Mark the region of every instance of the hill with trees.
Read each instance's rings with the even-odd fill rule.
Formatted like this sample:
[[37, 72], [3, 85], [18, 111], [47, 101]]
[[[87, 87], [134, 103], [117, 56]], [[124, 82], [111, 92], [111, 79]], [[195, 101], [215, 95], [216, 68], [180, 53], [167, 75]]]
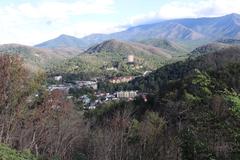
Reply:
[[199, 69], [200, 71], [204, 70], [208, 70], [213, 71], [232, 63], [238, 63], [240, 59], [240, 52], [239, 47], [233, 46], [232, 46], [225, 49], [215, 52], [207, 54], [194, 58], [188, 58], [187, 60], [179, 62], [164, 66], [158, 69], [154, 72], [149, 75], [149, 76], [141, 78], [138, 78], [132, 82], [133, 87], [134, 86], [140, 86], [136, 88], [138, 89], [145, 90], [156, 90], [156, 88], [161, 89], [167, 82], [175, 80], [180, 79], [189, 74], [195, 69]]
[[[66, 60], [61, 63], [50, 68], [50, 73], [67, 74], [82, 74], [89, 75], [84, 77], [89, 77], [90, 75], [94, 77], [99, 76], [134, 75], [140, 75], [147, 70], [153, 70], [168, 63], [177, 59], [177, 56], [173, 56], [173, 51], [159, 48], [151, 46], [138, 43], [120, 41], [116, 40], [110, 40], [93, 46], [88, 49], [82, 54], [70, 59]], [[128, 64], [128, 56], [133, 54], [134, 58], [134, 64]]]
[[33, 70], [43, 69], [50, 65], [62, 60], [72, 57], [81, 53], [82, 51], [78, 49], [72, 48], [62, 48], [48, 49], [44, 49], [36, 48], [28, 46], [16, 44], [6, 44], [4, 45], [0, 45], [0, 54], [17, 55], [24, 59], [24, 61], [27, 67], [32, 69]]
[[[240, 88], [240, 64], [239, 66], [240, 50], [238, 47], [231, 47], [220, 51], [203, 55], [194, 59], [189, 59], [184, 62], [180, 62], [168, 65], [161, 68], [144, 78], [140, 78], [133, 81], [132, 85], [142, 91], [149, 93], [146, 101], [140, 97], [133, 102], [108, 106], [104, 106], [89, 113], [89, 116], [94, 118], [96, 123], [100, 126], [101, 122], [105, 120], [108, 122], [112, 120], [116, 120], [116, 114], [120, 116], [118, 123], [122, 130], [125, 134], [119, 137], [119, 143], [125, 146], [125, 152], [116, 152], [130, 158], [136, 159], [143, 157], [150, 160], [173, 159], [189, 160], [196, 159], [204, 160], [217, 159], [239, 159], [240, 154], [239, 149], [239, 141], [238, 137], [239, 133], [239, 106], [240, 98], [239, 94]], [[147, 148], [140, 148], [145, 145]], [[132, 154], [134, 149], [136, 154]]]

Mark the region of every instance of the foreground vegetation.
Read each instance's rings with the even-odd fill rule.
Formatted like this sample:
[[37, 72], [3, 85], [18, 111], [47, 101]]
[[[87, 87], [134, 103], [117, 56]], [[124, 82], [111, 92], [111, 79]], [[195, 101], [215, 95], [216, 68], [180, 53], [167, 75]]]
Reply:
[[2, 145], [1, 143], [0, 148], [0, 158], [3, 160], [37, 160], [37, 158], [32, 155], [32, 154], [27, 151], [21, 152], [19, 152], [15, 150], [11, 149], [5, 145]]

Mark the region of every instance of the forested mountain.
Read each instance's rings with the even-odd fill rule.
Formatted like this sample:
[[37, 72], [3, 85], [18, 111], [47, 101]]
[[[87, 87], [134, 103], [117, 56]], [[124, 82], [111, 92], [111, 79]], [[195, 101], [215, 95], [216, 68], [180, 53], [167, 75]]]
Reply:
[[[130, 84], [132, 88], [149, 93], [147, 102], [140, 98], [133, 103], [124, 104], [112, 106], [112, 109], [108, 106], [97, 109], [89, 115], [97, 118], [96, 123], [98, 124], [100, 120], [114, 120], [115, 114], [119, 114], [123, 117], [120, 121], [122, 125], [130, 122], [130, 126], [120, 127], [117, 129], [127, 129], [126, 134], [120, 138], [123, 142], [117, 141], [125, 146], [129, 152], [118, 152], [129, 158], [138, 159], [140, 155], [146, 159], [155, 160], [167, 160], [176, 159], [187, 160], [198, 159], [202, 160], [219, 159], [239, 159], [239, 139], [237, 138], [239, 134], [239, 106], [240, 98], [239, 94], [240, 90], [240, 67], [239, 63], [240, 57], [240, 47], [230, 47], [213, 53], [205, 54], [193, 59], [191, 58], [183, 62], [179, 62], [165, 66], [152, 73], [144, 78], [140, 78], [133, 80]], [[149, 146], [144, 149], [140, 147], [143, 139], [147, 141], [143, 144]], [[133, 148], [137, 148], [137, 154], [127, 154], [134, 150]]]
[[82, 41], [78, 38], [72, 36], [66, 35], [63, 34], [56, 38], [55, 39], [49, 40], [40, 44], [35, 45], [35, 47], [44, 48], [62, 48], [66, 47], [69, 48], [67, 47], [76, 48], [80, 48], [80, 49], [85, 47], [84, 41]]
[[170, 54], [174, 55], [178, 55], [179, 54], [188, 52], [188, 51], [185, 47], [187, 46], [183, 45], [182, 45], [172, 41], [165, 39], [157, 38], [159, 39], [146, 39], [138, 41], [135, 42], [141, 43], [147, 45], [153, 46], [158, 48], [170, 51], [172, 52]]
[[240, 59], [240, 51], [239, 47], [235, 46], [230, 46], [230, 47], [218, 51], [203, 55], [193, 59], [191, 58], [187, 59], [186, 61], [174, 63], [169, 65], [164, 66], [160, 68], [146, 77], [136, 79], [131, 84], [139, 89], [148, 90], [156, 90], [156, 88], [160, 89], [165, 86], [164, 85], [170, 81], [181, 79], [187, 75], [192, 73], [195, 69], [199, 69], [200, 71], [204, 71], [208, 70], [210, 71], [214, 71], [231, 64], [238, 63]]
[[138, 43], [128, 43], [123, 41], [113, 40], [109, 40], [104, 42], [89, 48], [89, 49], [86, 50], [85, 53], [95, 54], [105, 52], [114, 54], [118, 54], [126, 56], [129, 55], [137, 55], [135, 56], [141, 55], [150, 56], [157, 55], [163, 58], [167, 59], [171, 59], [172, 57], [170, 53], [171, 53], [171, 51], [166, 49], [161, 49], [156, 47], [148, 46], [150, 45], [145, 45]]
[[197, 56], [210, 53], [213, 52], [214, 52], [224, 49], [228, 48], [232, 46], [240, 46], [240, 40], [236, 39], [220, 39], [215, 42], [211, 43], [198, 47], [191, 52], [192, 53], [191, 56]]
[[232, 46], [227, 44], [221, 43], [214, 42], [216, 43], [212, 43], [208, 44], [198, 47], [191, 52], [192, 55], [190, 56], [197, 56], [206, 54], [214, 52], [230, 47], [230, 46]]
[[[117, 76], [124, 75], [140, 75], [147, 70], [153, 70], [175, 59], [171, 54], [173, 52], [169, 50], [163, 49], [137, 43], [131, 43], [115, 40], [109, 40], [89, 48], [84, 53], [67, 60], [66, 60], [61, 63], [50, 68], [50, 73], [60, 73], [65, 74], [63, 73], [74, 74], [84, 74], [94, 76], [113, 76], [119, 75]], [[134, 55], [134, 64], [129, 66], [128, 62], [128, 55]]]
[[220, 17], [208, 18], [195, 18], [170, 20], [162, 21], [158, 23], [142, 25], [128, 28], [127, 30], [115, 33], [109, 34], [95, 34], [87, 36], [82, 38], [78, 38], [65, 35], [63, 35], [57, 38], [43, 43], [35, 46], [46, 48], [53, 48], [61, 46], [76, 47], [84, 48], [85, 49], [95, 44], [100, 43], [107, 40], [114, 39], [132, 41], [139, 41], [147, 39], [167, 39], [177, 41], [185, 41], [214, 40], [224, 38], [235, 39], [240, 38], [240, 15], [236, 14], [230, 14], [225, 16]]

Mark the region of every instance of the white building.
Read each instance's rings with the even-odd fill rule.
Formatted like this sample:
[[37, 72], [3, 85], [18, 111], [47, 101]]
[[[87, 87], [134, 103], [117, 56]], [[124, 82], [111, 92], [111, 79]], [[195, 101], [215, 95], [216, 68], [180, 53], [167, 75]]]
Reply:
[[61, 81], [62, 80], [62, 76], [55, 76], [54, 79], [56, 81]]
[[128, 63], [134, 63], [134, 55], [128, 55]]
[[117, 98], [135, 98], [137, 95], [137, 91], [119, 91], [121, 92], [117, 92]]

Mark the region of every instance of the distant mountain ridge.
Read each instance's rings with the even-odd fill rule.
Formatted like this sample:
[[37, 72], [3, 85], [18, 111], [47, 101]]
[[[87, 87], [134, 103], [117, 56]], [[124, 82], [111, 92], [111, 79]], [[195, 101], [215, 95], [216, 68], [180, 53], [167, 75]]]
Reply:
[[162, 21], [158, 23], [153, 24], [149, 24], [132, 27], [124, 31], [110, 34], [93, 34], [82, 38], [78, 38], [71, 36], [66, 35], [62, 35], [56, 38], [46, 42], [36, 45], [37, 47], [44, 48], [56, 48], [60, 46], [75, 47], [85, 49], [95, 44], [100, 43], [107, 40], [114, 39], [129, 41], [138, 41], [146, 39], [163, 39], [184, 41], [193, 40], [210, 39], [215, 40], [223, 38], [234, 39], [240, 39], [240, 14], [230, 14], [225, 16], [220, 17], [206, 18], [193, 18], [181, 19]]
[[44, 48], [62, 48], [66, 47], [81, 48], [83, 47], [84, 43], [85, 42], [81, 41], [82, 40], [73, 36], [65, 35], [63, 34], [56, 38], [51, 40], [49, 40], [45, 42], [35, 45], [35, 47]]

